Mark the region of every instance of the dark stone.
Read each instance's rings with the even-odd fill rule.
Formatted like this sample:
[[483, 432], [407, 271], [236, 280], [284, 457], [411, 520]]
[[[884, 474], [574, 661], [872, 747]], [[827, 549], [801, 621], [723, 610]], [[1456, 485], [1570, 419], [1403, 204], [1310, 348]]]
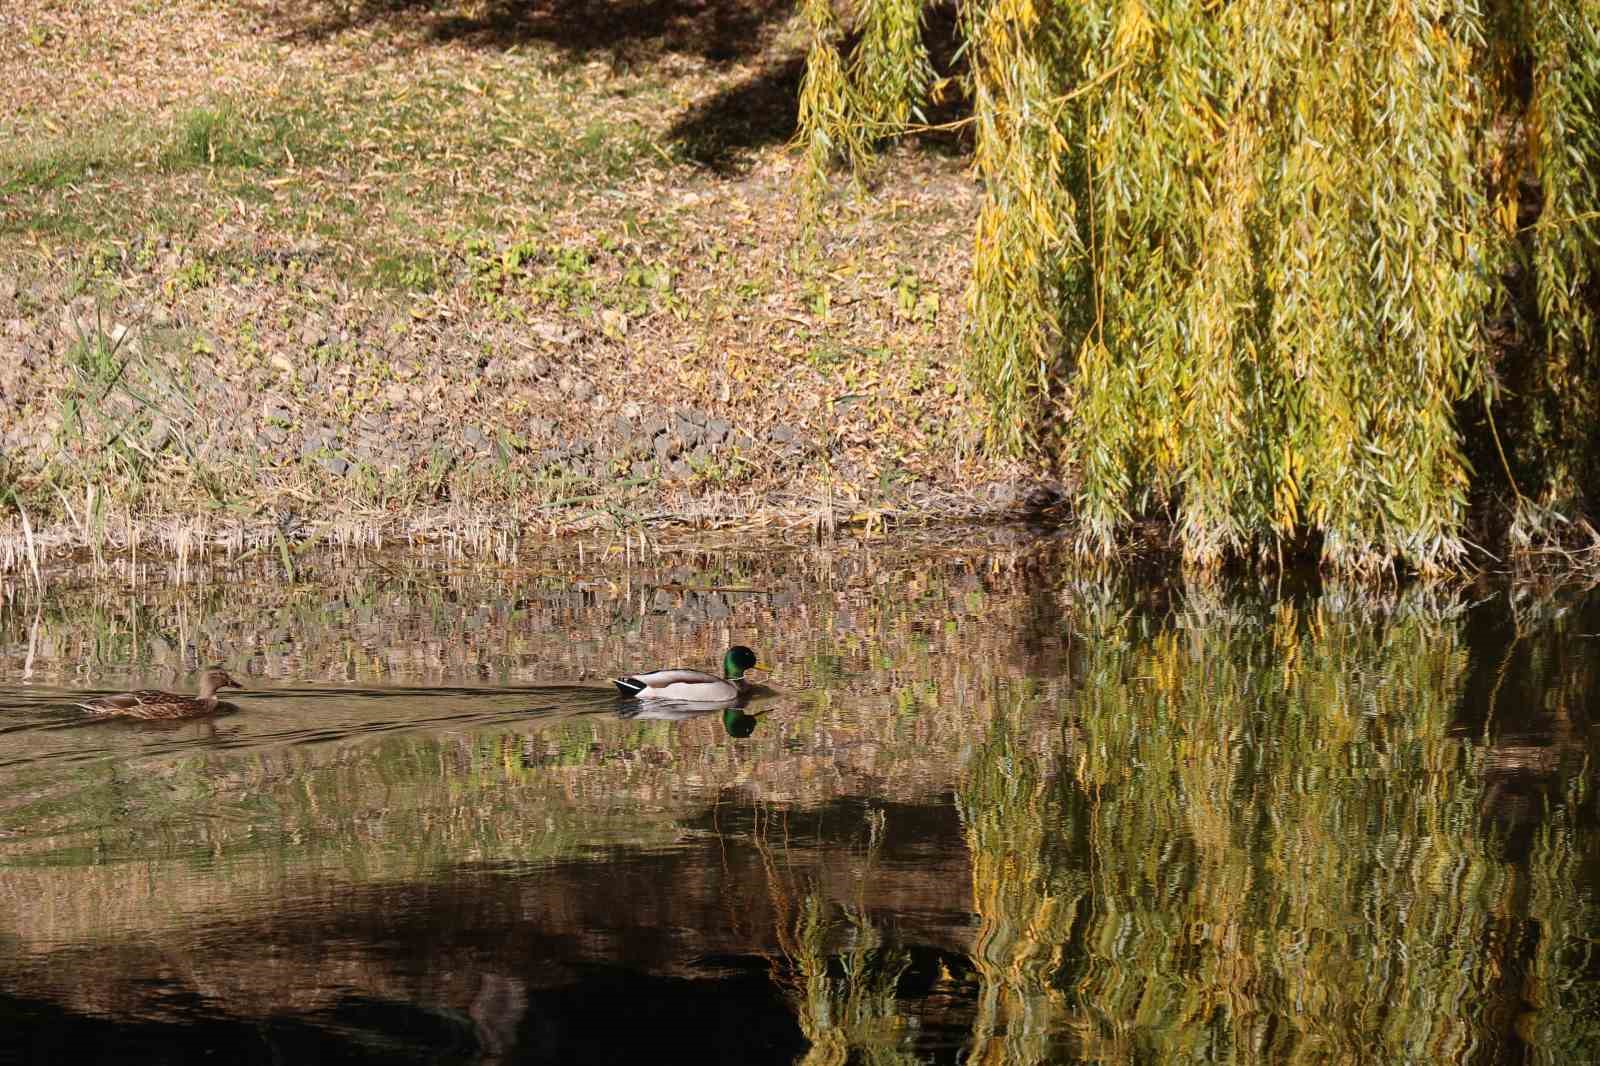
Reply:
[[731, 431], [731, 426], [726, 420], [714, 418], [705, 422], [705, 441], [712, 446], [719, 445], [727, 441]]
[[463, 430], [462, 439], [466, 445], [475, 449], [487, 449], [491, 443], [489, 438], [479, 429], [473, 426], [468, 426]]
[[320, 459], [321, 465], [332, 474], [342, 477], [350, 470], [350, 463], [345, 459], [336, 455], [328, 455]]
[[665, 464], [679, 453], [681, 449], [669, 434], [663, 434], [654, 438], [654, 453], [657, 461]]
[[781, 424], [770, 429], [768, 436], [775, 443], [786, 445], [791, 445], [799, 443], [801, 438], [800, 432], [792, 426]]
[[557, 425], [553, 420], [540, 416], [535, 416], [528, 422], [527, 431], [530, 440], [537, 441], [550, 438], [556, 433]]
[[689, 464], [681, 459], [675, 459], [667, 466], [667, 474], [671, 479], [680, 481], [689, 480], [693, 475], [693, 469]]
[[654, 613], [668, 613], [675, 605], [676, 598], [673, 593], [666, 589], [657, 589], [651, 599], [650, 610]]
[[259, 434], [260, 438], [273, 445], [280, 445], [286, 442], [288, 438], [288, 431], [280, 426], [268, 423], [262, 427]]
[[1033, 487], [1024, 495], [1022, 505], [1024, 510], [1030, 512], [1038, 512], [1046, 510], [1060, 502], [1064, 498], [1059, 486], [1048, 484], [1038, 484]]
[[673, 429], [674, 435], [688, 447], [698, 443], [704, 436], [702, 427], [680, 417], [675, 422]]
[[636, 461], [631, 464], [629, 469], [630, 477], [637, 479], [648, 478], [653, 475], [653, 464], [643, 461]]

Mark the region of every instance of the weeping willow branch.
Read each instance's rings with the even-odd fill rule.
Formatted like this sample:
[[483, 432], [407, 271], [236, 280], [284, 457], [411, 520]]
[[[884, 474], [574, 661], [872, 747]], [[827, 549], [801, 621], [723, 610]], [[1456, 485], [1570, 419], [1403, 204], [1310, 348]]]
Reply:
[[858, 120], [840, 46], [844, 31], [830, 0], [803, 0], [802, 8], [810, 35], [807, 63], [800, 90], [797, 141], [805, 157], [802, 188], [810, 201], [826, 186], [828, 170], [833, 161], [840, 158], [854, 167], [861, 167], [870, 156], [870, 135]]
[[861, 36], [851, 58], [850, 81], [861, 123], [880, 138], [895, 137], [905, 130], [913, 115], [921, 118], [921, 107], [933, 81], [933, 72], [923, 38], [923, 0], [867, 0], [860, 17]]
[[810, 33], [807, 64], [799, 101], [799, 140], [807, 160], [803, 178], [806, 195], [812, 201], [826, 184], [830, 166], [839, 161], [858, 172], [872, 161], [880, 144], [905, 134], [913, 117], [923, 121], [922, 107], [934, 79], [923, 37], [923, 0], [863, 0], [855, 18], [859, 36], [847, 65], [841, 49], [846, 30], [830, 0], [804, 0], [802, 7]]
[[1071, 185], [1083, 161], [1071, 148], [1070, 112], [1063, 106], [1047, 105], [1077, 52], [1071, 27], [1043, 21], [1029, 0], [997, 0], [967, 8], [965, 32], [971, 45], [977, 168], [987, 190], [977, 223], [972, 281], [967, 295], [973, 378], [991, 403], [990, 442], [1001, 449], [1019, 453], [1030, 444], [1058, 371], [1060, 349], [1081, 329], [1087, 304], [1080, 299], [1093, 286], [1087, 251], [1076, 230], [1078, 207]]
[[1525, 33], [1533, 64], [1533, 91], [1528, 114], [1528, 144], [1542, 195], [1539, 220], [1524, 230], [1531, 239], [1530, 257], [1535, 277], [1535, 298], [1544, 341], [1544, 358], [1536, 361], [1533, 386], [1537, 399], [1522, 430], [1526, 453], [1539, 473], [1541, 488], [1536, 499], [1520, 499], [1511, 538], [1518, 547], [1533, 547], [1550, 538], [1561, 512], [1579, 512], [1590, 503], [1600, 471], [1594, 443], [1600, 428], [1600, 351], [1596, 348], [1600, 298], [1600, 115], [1600, 4], [1590, 0], [1553, 0], [1527, 7]]
[[[930, 79], [917, 2], [872, 0], [860, 10], [861, 39], [845, 72], [831, 7], [806, 0], [814, 37], [801, 123], [816, 150], [860, 166], [882, 135], [970, 127], [983, 198], [976, 222], [966, 330], [971, 377], [990, 407], [988, 442], [994, 450], [1066, 460], [1074, 471], [1082, 548], [1109, 557], [1132, 520], [1154, 512], [1172, 517], [1187, 562], [1207, 569], [1237, 557], [1282, 558], [1284, 543], [1314, 537], [1325, 563], [1344, 572], [1453, 571], [1465, 566], [1476, 472], [1468, 454], [1515, 486], [1513, 545], [1531, 546], [1600, 493], [1600, 0], [1488, 3], [1478, 0], [1403, 0], [1316, 9], [1291, 0], [1092, 0], [1046, 7], [1027, 0], [973, 0], [959, 15], [973, 114], [938, 127], [912, 121]], [[1522, 320], [1488, 327], [1509, 306]]]

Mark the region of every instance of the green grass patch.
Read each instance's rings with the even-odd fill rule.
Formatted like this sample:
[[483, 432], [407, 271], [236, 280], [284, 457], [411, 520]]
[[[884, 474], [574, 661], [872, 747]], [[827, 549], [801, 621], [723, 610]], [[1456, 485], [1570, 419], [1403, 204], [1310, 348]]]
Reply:
[[101, 157], [90, 145], [80, 142], [71, 142], [34, 154], [25, 154], [13, 165], [6, 168], [0, 180], [0, 195], [6, 196], [47, 191], [85, 182]]
[[82, 334], [75, 337], [67, 349], [67, 363], [76, 371], [86, 385], [101, 389], [110, 385], [121, 373], [123, 359], [119, 354], [120, 340], [112, 337], [97, 325], [90, 325]]
[[434, 256], [425, 253], [398, 251], [377, 251], [368, 262], [365, 278], [371, 286], [390, 291], [424, 293], [435, 291], [441, 285], [442, 275], [438, 261]]
[[250, 116], [228, 102], [217, 105], [195, 108], [182, 117], [170, 132], [158, 160], [161, 169], [170, 173], [203, 168], [275, 168], [312, 154], [313, 140], [308, 135], [306, 115], [298, 112]]
[[69, 242], [91, 240], [96, 234], [96, 229], [92, 221], [76, 210], [64, 207], [48, 207], [40, 210], [0, 214], [0, 235], [27, 234]]
[[111, 126], [91, 130], [52, 140], [37, 140], [9, 145], [0, 155], [0, 198], [19, 196], [38, 196], [70, 187], [82, 187], [105, 175], [124, 171], [130, 166], [141, 137], [140, 131], [135, 127]]

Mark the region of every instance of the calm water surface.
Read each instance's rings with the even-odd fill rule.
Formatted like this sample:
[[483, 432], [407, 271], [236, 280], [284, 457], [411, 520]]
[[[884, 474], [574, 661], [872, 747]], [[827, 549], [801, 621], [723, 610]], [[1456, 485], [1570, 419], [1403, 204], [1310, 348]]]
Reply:
[[[83, 580], [0, 606], [0, 1056], [26, 1061], [940, 1063], [1174, 1062], [1581, 1063], [1600, 1061], [1600, 850], [1594, 790], [1600, 596], [1483, 585], [1449, 591], [1255, 587], [1183, 590], [1176, 581], [1085, 578], [1037, 545], [933, 551], [685, 551], [639, 562], [572, 558], [480, 568], [380, 557], [303, 565], [293, 584], [247, 568]], [[733, 716], [632, 717], [605, 679], [644, 666], [717, 663], [729, 643], [749, 643], [775, 664], [773, 691]], [[90, 720], [72, 706], [87, 694], [135, 686], [188, 687], [193, 668], [216, 661], [249, 685], [232, 714], [179, 726]]]

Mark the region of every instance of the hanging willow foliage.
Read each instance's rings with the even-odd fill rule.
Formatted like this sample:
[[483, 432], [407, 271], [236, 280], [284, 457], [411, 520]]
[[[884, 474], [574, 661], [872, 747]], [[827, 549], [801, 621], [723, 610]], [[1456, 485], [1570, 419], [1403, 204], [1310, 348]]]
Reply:
[[891, 138], [903, 132], [913, 117], [918, 115], [934, 78], [922, 35], [923, 17], [922, 0], [867, 0], [859, 18], [861, 37], [851, 56], [850, 73], [851, 89], [863, 126], [877, 138]]
[[1600, 437], [1600, 247], [1600, 3], [1595, 0], [1550, 0], [1527, 6], [1525, 31], [1533, 71], [1527, 122], [1530, 162], [1540, 190], [1539, 214], [1530, 231], [1537, 314], [1544, 344], [1528, 387], [1535, 399], [1519, 442], [1542, 484], [1536, 499], [1524, 500], [1512, 536], [1523, 543], [1538, 538], [1552, 515], [1583, 512], [1600, 490], [1600, 460], [1595, 443]]
[[[1464, 558], [1473, 478], [1492, 478], [1526, 504], [1522, 541], [1531, 544], [1531, 517], [1580, 509], [1600, 496], [1600, 61], [1600, 0], [1350, 0], [1312, 7], [1290, 0], [1089, 0], [1058, 6], [1017, 0], [963, 3], [959, 23], [973, 114], [975, 168], [983, 183], [968, 304], [971, 374], [991, 403], [991, 443], [1010, 452], [1056, 448], [1076, 469], [1084, 548], [1108, 555], [1131, 519], [1156, 510], [1172, 514], [1186, 558], [1205, 567], [1316, 534], [1327, 563], [1367, 572], [1403, 562], [1424, 570], [1450, 568]], [[837, 104], [802, 103], [802, 137], [859, 166], [869, 143], [902, 128], [928, 82], [915, 2], [878, 0], [855, 14], [862, 36], [846, 75], [837, 45], [842, 21], [814, 33], [811, 67]], [[1534, 307], [1531, 384], [1502, 448], [1493, 411], [1505, 398], [1485, 323], [1507, 305]], [[1495, 470], [1474, 472], [1462, 428], [1472, 416], [1497, 435]], [[1511, 467], [1537, 472], [1536, 493], [1523, 498]], [[836, 119], [859, 132], [856, 142], [826, 125]], [[1518, 231], [1531, 206], [1538, 222]]]
[[807, 174], [803, 186], [808, 198], [814, 197], [825, 181], [828, 164], [838, 158], [858, 169], [869, 156], [870, 136], [863, 127], [855, 107], [840, 48], [843, 32], [839, 18], [830, 0], [803, 0], [802, 6], [810, 36], [807, 65], [800, 89], [798, 112], [798, 141], [804, 152]]
[[965, 29], [970, 48], [976, 133], [975, 163], [987, 191], [977, 222], [973, 282], [967, 299], [973, 374], [992, 405], [991, 440], [1003, 447], [1020, 451], [1044, 410], [1044, 401], [1062, 366], [1061, 351], [1080, 340], [1066, 330], [1093, 306], [1093, 281], [1077, 222], [1082, 160], [1070, 150], [1072, 111], [1052, 96], [1067, 79], [1080, 50], [1069, 26], [1041, 20], [1031, 0], [999, 0], [967, 7]]
[[855, 21], [861, 33], [847, 65], [842, 52], [844, 25], [830, 0], [803, 0], [802, 8], [809, 31], [809, 52], [798, 105], [798, 139], [807, 160], [803, 186], [808, 198], [814, 198], [825, 185], [829, 164], [839, 160], [858, 170], [872, 159], [877, 145], [902, 134], [925, 100], [932, 81], [932, 70], [922, 35], [923, 0], [863, 0]]

